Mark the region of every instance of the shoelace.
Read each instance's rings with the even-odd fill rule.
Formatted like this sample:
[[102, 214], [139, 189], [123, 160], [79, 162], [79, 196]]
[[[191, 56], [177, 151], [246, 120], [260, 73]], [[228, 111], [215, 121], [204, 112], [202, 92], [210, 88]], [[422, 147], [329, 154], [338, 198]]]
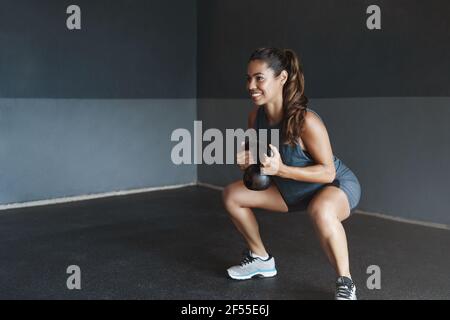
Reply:
[[243, 258], [240, 264], [242, 266], [243, 266], [252, 262], [256, 259], [257, 258], [255, 258], [251, 256], [249, 255], [251, 254], [246, 254]]
[[337, 286], [337, 297], [342, 298], [349, 299], [351, 298], [353, 286], [351, 287], [346, 286], [348, 285], [341, 285]]

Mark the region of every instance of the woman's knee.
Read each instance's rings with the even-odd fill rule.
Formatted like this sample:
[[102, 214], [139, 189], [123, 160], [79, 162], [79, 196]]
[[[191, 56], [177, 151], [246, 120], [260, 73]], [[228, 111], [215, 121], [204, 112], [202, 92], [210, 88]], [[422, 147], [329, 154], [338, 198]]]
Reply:
[[237, 181], [224, 188], [222, 195], [224, 205], [229, 212], [235, 208], [257, 208], [270, 210], [284, 212], [288, 212], [288, 208], [277, 189], [273, 186], [266, 190], [262, 191], [249, 191], [245, 186], [242, 181]]
[[316, 225], [321, 226], [331, 226], [336, 219], [335, 209], [331, 201], [325, 199], [321, 199], [321, 201], [313, 201], [308, 205], [307, 211], [311, 219]]
[[237, 201], [238, 187], [236, 183], [231, 183], [225, 187], [222, 193], [222, 197], [223, 203], [226, 208], [230, 208], [235, 206], [237, 205]]

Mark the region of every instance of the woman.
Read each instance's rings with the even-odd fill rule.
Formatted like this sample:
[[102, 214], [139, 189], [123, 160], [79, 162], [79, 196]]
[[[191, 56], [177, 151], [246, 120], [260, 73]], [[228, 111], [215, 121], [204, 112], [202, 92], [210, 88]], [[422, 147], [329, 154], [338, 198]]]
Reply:
[[[295, 53], [290, 49], [260, 48], [252, 53], [248, 65], [247, 88], [255, 105], [248, 118], [248, 128], [263, 129], [279, 129], [281, 134], [280, 151], [271, 144], [272, 157], [264, 156], [261, 160], [263, 174], [271, 175], [273, 183], [268, 189], [261, 191], [253, 191], [246, 188], [242, 181], [237, 181], [227, 186], [223, 193], [223, 201], [233, 223], [246, 240], [249, 250], [245, 253], [241, 263], [228, 269], [228, 274], [231, 278], [241, 280], [257, 277], [271, 277], [276, 275], [275, 260], [266, 250], [261, 239], [257, 221], [251, 208], [260, 208], [273, 211], [284, 212], [306, 210], [311, 218], [323, 249], [336, 272], [336, 299], [356, 300], [356, 288], [351, 278], [346, 236], [342, 223], [356, 207], [360, 199], [361, 189], [357, 178], [345, 164], [334, 156], [326, 128], [320, 117], [312, 110], [307, 107], [308, 100], [304, 94], [304, 80], [303, 69]], [[240, 151], [236, 157], [242, 171], [247, 168], [252, 156], [250, 151]]]

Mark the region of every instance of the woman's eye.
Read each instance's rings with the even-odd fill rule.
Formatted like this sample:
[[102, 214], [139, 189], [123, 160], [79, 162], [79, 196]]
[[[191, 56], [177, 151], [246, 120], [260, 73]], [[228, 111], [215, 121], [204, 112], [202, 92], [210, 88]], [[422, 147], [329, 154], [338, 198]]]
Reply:
[[[256, 79], [258, 81], [263, 81], [264, 79], [265, 78], [261, 76], [257, 76]], [[249, 77], [246, 78], [248, 83], [249, 82], [251, 81], [251, 78]]]

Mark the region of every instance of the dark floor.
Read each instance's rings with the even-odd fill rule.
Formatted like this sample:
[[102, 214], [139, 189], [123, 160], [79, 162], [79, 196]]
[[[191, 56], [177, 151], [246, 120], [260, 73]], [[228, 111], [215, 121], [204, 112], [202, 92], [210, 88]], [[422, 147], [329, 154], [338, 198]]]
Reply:
[[[250, 299], [332, 299], [334, 292], [334, 274], [319, 246], [307, 216], [303, 213], [282, 214], [257, 211], [261, 232], [266, 245], [276, 258], [278, 273], [277, 278], [237, 282], [226, 278], [225, 271], [227, 267], [238, 262], [244, 244], [229, 220], [221, 204], [220, 192], [196, 187], [49, 206], [0, 211], [0, 299]], [[344, 223], [348, 236], [353, 277], [356, 281], [359, 299], [450, 299], [450, 231], [390, 221], [356, 214]], [[370, 264], [381, 267], [381, 290], [370, 290], [366, 288], [367, 268]], [[66, 285], [68, 265], [78, 265], [81, 269], [81, 290], [68, 290]]]

